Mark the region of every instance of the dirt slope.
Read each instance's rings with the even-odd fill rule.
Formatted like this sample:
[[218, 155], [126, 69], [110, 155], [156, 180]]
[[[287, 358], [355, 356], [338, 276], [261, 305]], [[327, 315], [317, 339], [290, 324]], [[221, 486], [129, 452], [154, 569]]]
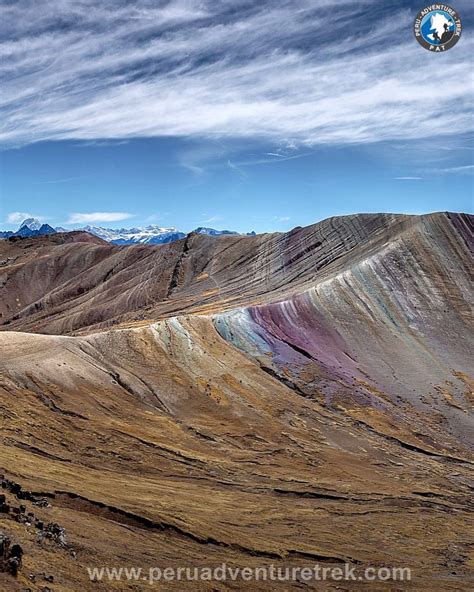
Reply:
[[[24, 566], [17, 580], [0, 573], [0, 590], [39, 590], [46, 584], [40, 573], [55, 574], [51, 590], [148, 590], [149, 585], [139, 582], [90, 583], [85, 566], [143, 566], [216, 565], [224, 561], [233, 565], [340, 565], [411, 566], [412, 582], [369, 585], [365, 582], [275, 583], [271, 589], [257, 582], [245, 582], [247, 590], [471, 590], [474, 563], [473, 516], [473, 396], [469, 368], [472, 352], [472, 321], [469, 240], [473, 233], [469, 216], [436, 213], [429, 216], [362, 215], [334, 219], [286, 234], [218, 238], [192, 236], [178, 243], [156, 247], [122, 247], [82, 242], [63, 244], [60, 238], [2, 244], [3, 324], [0, 336], [0, 457], [6, 478], [49, 500], [49, 508], [18, 499], [8, 487], [4, 490], [12, 507], [24, 503], [44, 524], [53, 522], [65, 529], [66, 541], [41, 536], [42, 531], [0, 513], [0, 527], [25, 547]], [[160, 583], [161, 590], [241, 590], [243, 582], [176, 584]], [[108, 323], [123, 327], [106, 331]]]
[[82, 232], [83, 242], [71, 242], [67, 234], [13, 242], [0, 240], [1, 278], [3, 294], [0, 312], [4, 329], [59, 334], [96, 329], [131, 320], [156, 319], [186, 312], [211, 311], [285, 298], [314, 285], [373, 255], [377, 256], [387, 248], [397, 249], [398, 244], [415, 251], [414, 256], [419, 261], [419, 250], [433, 247], [437, 250], [447, 248], [446, 256], [463, 258], [465, 246], [460, 231], [454, 231], [454, 221], [458, 220], [462, 227], [470, 221], [455, 215], [439, 214], [424, 217], [369, 214], [336, 218], [283, 234], [267, 234], [250, 237], [226, 236], [218, 238], [193, 234], [182, 240], [167, 245], [122, 247], [107, 244]]

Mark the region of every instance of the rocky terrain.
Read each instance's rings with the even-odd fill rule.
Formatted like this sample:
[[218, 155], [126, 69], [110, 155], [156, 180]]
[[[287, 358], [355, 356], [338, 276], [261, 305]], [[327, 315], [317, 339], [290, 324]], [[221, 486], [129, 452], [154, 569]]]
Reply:
[[[209, 236], [198, 232], [166, 245], [115, 246], [84, 232], [0, 240], [0, 416], [2, 424], [0, 448], [4, 500], [0, 499], [0, 530], [9, 541], [0, 573], [0, 590], [150, 590], [141, 582], [90, 582], [86, 566], [162, 566], [231, 564], [236, 566], [303, 565], [410, 566], [413, 580], [401, 583], [333, 582], [245, 583], [245, 590], [386, 590], [443, 591], [472, 590], [474, 569], [473, 464], [472, 299], [473, 218], [466, 215], [443, 213], [424, 216], [362, 215], [334, 218], [283, 234]], [[241, 582], [159, 583], [161, 590], [242, 590]], [[12, 544], [21, 546], [20, 568], [15, 576], [10, 566]]]

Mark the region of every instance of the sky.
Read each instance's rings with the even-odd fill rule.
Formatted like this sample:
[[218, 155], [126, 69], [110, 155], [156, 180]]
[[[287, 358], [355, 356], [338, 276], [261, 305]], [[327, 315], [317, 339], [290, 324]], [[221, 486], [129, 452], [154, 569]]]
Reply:
[[34, 216], [52, 225], [74, 228], [90, 224], [116, 228], [155, 224], [187, 231], [202, 225], [245, 232], [284, 231], [332, 216], [361, 212], [424, 213], [443, 210], [473, 212], [473, 6], [470, 0], [450, 0], [449, 4], [460, 12], [464, 33], [456, 46], [442, 54], [426, 51], [413, 37], [413, 23], [416, 13], [430, 2], [407, 0], [111, 0], [103, 3], [89, 0], [0, 0], [0, 229], [15, 229], [24, 217]]

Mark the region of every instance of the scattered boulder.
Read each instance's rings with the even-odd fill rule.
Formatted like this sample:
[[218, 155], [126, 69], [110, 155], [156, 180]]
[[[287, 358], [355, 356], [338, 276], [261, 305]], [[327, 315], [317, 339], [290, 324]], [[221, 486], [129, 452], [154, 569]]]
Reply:
[[10, 573], [15, 577], [17, 576], [18, 572], [21, 567], [22, 563], [23, 549], [19, 544], [15, 544], [11, 547], [10, 554], [8, 561], [10, 569]]
[[9, 513], [10, 509], [10, 507], [7, 503], [5, 494], [0, 494], [0, 513]]
[[0, 571], [3, 572], [10, 573], [12, 576], [16, 577], [22, 565], [23, 549], [19, 544], [15, 544], [11, 545], [11, 538], [0, 532]]
[[30, 501], [35, 505], [39, 507], [49, 507], [49, 503], [46, 497], [38, 495], [30, 491], [22, 489], [21, 485], [15, 482], [5, 478], [3, 475], [0, 475], [1, 483], [1, 487], [7, 490], [17, 497], [17, 499], [22, 500], [26, 500]]
[[67, 547], [66, 538], [66, 534], [65, 529], [60, 526], [56, 523], [49, 523], [44, 526], [40, 533], [40, 538], [44, 538], [49, 539], [57, 543], [62, 547]]
[[10, 547], [10, 542], [11, 544], [10, 538], [2, 533], [0, 533], [0, 558], [4, 559], [3, 558], [8, 556], [9, 551]]

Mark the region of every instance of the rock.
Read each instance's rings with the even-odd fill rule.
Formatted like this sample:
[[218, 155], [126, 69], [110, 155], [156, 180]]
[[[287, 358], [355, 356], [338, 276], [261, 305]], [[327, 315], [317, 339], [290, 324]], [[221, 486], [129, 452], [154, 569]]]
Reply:
[[6, 572], [16, 577], [22, 565], [22, 558], [24, 553], [22, 547], [18, 544], [11, 545], [11, 541], [10, 538], [2, 533], [0, 533], [0, 571]]
[[0, 494], [0, 513], [8, 513], [10, 509], [10, 507], [6, 502], [6, 498], [5, 494]]
[[[51, 540], [63, 547], [67, 547], [65, 529], [56, 523], [48, 523], [42, 528], [39, 534], [40, 538], [46, 538]], [[39, 529], [37, 522], [36, 525]]]
[[21, 567], [21, 558], [16, 557], [12, 557], [8, 559], [8, 569], [9, 573], [15, 577], [17, 576], [19, 571]]
[[2, 533], [0, 533], [0, 560], [3, 558], [7, 558], [10, 547], [11, 542], [10, 538]]

